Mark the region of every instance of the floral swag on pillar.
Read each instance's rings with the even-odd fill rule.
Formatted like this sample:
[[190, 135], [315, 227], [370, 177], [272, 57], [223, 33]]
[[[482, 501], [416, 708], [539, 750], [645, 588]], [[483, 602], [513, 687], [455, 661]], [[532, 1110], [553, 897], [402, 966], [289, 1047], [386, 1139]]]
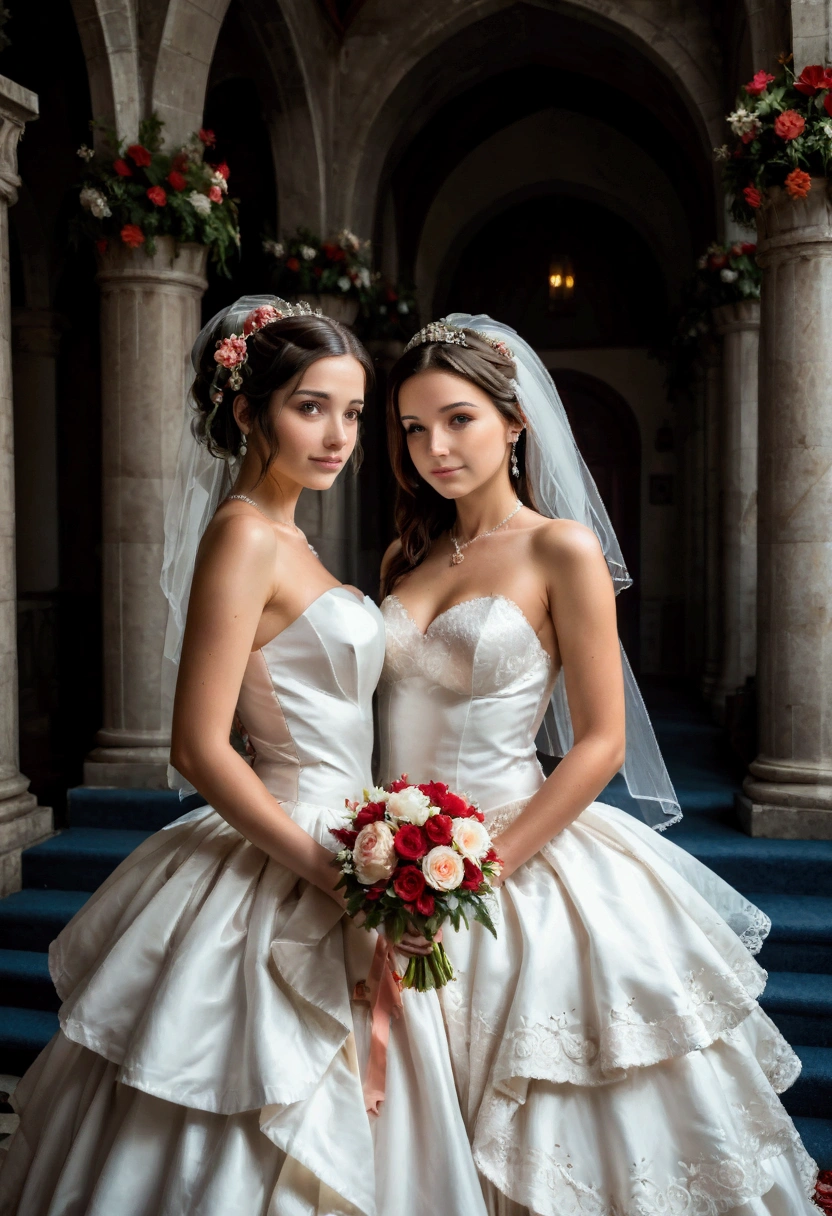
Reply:
[[205, 128], [194, 134], [186, 145], [174, 151], [162, 151], [162, 123], [155, 115], [139, 124], [138, 141], [126, 147], [111, 130], [106, 130], [107, 145], [101, 154], [84, 145], [77, 152], [86, 165], [80, 191], [81, 213], [75, 217], [74, 236], [92, 239], [102, 256], [112, 243], [142, 249], [150, 257], [156, 252], [156, 238], [171, 237], [175, 244], [198, 244], [206, 247], [220, 274], [230, 277], [229, 258], [238, 252], [240, 241], [237, 202], [228, 195], [229, 168], [225, 163], [212, 164], [205, 160], [206, 151], [215, 145], [215, 133]]
[[792, 200], [805, 199], [819, 179], [828, 178], [832, 156], [832, 68], [816, 65], [808, 66], [796, 77], [788, 65], [793, 56], [780, 57], [780, 67], [777, 76], [761, 70], [743, 87], [735, 109], [726, 119], [736, 142], [715, 149], [716, 159], [724, 163], [724, 182], [733, 199], [732, 215], [742, 225], [753, 224], [758, 210], [766, 205], [772, 187], [781, 187]]

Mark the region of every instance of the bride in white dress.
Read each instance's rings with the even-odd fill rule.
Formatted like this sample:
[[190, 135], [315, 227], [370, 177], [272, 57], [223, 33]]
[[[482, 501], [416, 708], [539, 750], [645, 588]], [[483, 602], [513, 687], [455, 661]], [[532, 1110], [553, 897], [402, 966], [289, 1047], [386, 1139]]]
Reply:
[[[372, 366], [360, 343], [341, 325], [279, 301], [252, 296], [237, 302], [206, 325], [194, 348], [194, 438], [187, 428], [168, 521], [164, 584], [173, 609], [165, 653], [175, 666], [190, 591], [173, 722], [172, 760], [210, 801], [150, 838], [122, 863], [52, 944], [49, 964], [61, 999], [60, 1030], [21, 1081], [14, 1097], [21, 1119], [0, 1175], [0, 1213], [22, 1216], [484, 1216], [483, 1200], [453, 1084], [445, 1032], [435, 994], [403, 993], [403, 1015], [392, 1025], [387, 1056], [387, 1093], [378, 1118], [367, 1114], [361, 1074], [370, 1049], [369, 1012], [351, 999], [355, 983], [366, 978], [377, 937], [344, 920], [329, 829], [344, 823], [344, 797], [356, 798], [370, 781], [373, 694], [385, 652], [382, 620], [371, 600], [334, 582], [292, 521], [301, 488], [328, 490], [356, 447], [359, 417]], [[251, 766], [228, 741], [236, 704], [254, 760]], [[420, 941], [408, 937], [402, 948], [419, 953]]]
[[[380, 691], [381, 777], [443, 781], [478, 800], [505, 863], [496, 940], [478, 926], [444, 938], [458, 980], [441, 990], [458, 1091], [491, 1216], [717, 1216], [796, 1216], [819, 1212], [813, 1201], [816, 1170], [777, 1095], [795, 1081], [801, 1065], [758, 1002], [767, 975], [753, 958], [770, 926], [765, 915], [704, 866], [656, 832], [679, 816], [677, 802], [616, 634], [615, 591], [629, 582], [606, 512], [579, 455], [551, 377], [516, 333], [486, 317], [457, 314], [420, 332], [390, 374], [390, 423], [401, 539], [388, 550], [383, 573], [387, 649]], [[620, 767], [648, 823], [595, 800]], [[534, 748], [541, 722], [552, 753], [564, 757], [545, 782]]]

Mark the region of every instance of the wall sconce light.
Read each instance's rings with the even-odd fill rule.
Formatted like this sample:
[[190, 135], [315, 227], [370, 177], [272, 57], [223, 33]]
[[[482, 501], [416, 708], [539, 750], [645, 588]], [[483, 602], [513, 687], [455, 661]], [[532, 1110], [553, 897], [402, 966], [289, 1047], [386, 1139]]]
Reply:
[[569, 301], [573, 296], [575, 285], [575, 275], [571, 260], [567, 257], [556, 257], [551, 260], [548, 277], [548, 289], [550, 305], [560, 301]]

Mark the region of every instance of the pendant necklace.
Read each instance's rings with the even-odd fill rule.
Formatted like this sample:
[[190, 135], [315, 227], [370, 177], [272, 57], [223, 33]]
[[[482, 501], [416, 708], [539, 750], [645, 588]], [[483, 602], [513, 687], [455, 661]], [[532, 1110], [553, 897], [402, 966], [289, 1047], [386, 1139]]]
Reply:
[[522, 508], [522, 502], [518, 499], [512, 511], [499, 523], [490, 529], [476, 535], [464, 543], [460, 544], [453, 533], [448, 533], [455, 552], [451, 553], [450, 564], [455, 566], [460, 564], [465, 559], [462, 551], [475, 541], [483, 538], [495, 532], [506, 524]]

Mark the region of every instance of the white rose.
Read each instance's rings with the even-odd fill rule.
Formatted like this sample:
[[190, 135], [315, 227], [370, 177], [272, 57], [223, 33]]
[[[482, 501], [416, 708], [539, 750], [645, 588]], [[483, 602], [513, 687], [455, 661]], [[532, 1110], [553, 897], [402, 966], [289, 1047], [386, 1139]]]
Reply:
[[337, 281], [338, 286], [342, 292], [347, 292], [353, 284], [348, 276], [340, 276]]
[[429, 885], [440, 891], [449, 891], [459, 887], [464, 877], [464, 866], [462, 856], [450, 846], [436, 846], [428, 852], [422, 860], [422, 871]]
[[208, 196], [193, 189], [188, 196], [188, 200], [196, 211], [200, 214], [207, 215], [211, 209], [211, 201]]
[[262, 244], [263, 246], [263, 250], [276, 258], [282, 258], [285, 252], [283, 244], [281, 242], [269, 239], [264, 239]]
[[734, 283], [739, 277], [738, 272], [727, 268], [721, 269], [720, 276], [721, 280], [726, 283]]
[[363, 792], [365, 803], [386, 803], [390, 796], [389, 792], [381, 787], [372, 786], [369, 791], [365, 789]]
[[464, 856], [475, 862], [479, 862], [485, 855], [491, 846], [489, 835], [483, 824], [474, 818], [454, 819], [452, 834], [452, 839]]
[[84, 187], [80, 193], [80, 201], [82, 206], [90, 210], [96, 218], [104, 218], [108, 217], [112, 214], [103, 195], [93, 187]]
[[317, 252], [315, 248], [307, 245], [302, 245], [300, 248], [301, 255], [304, 260], [310, 261], [314, 259]]
[[394, 847], [392, 830], [381, 820], [367, 825], [359, 831], [353, 850], [353, 856], [356, 875], [360, 883], [370, 885], [390, 877], [397, 864], [397, 857]]
[[390, 816], [399, 823], [413, 823], [422, 827], [432, 812], [429, 798], [418, 789], [411, 787], [398, 792], [389, 794], [387, 798], [387, 810]]
[[409, 312], [409, 305], [404, 301], [399, 301], [397, 307], [397, 311], [402, 315], [407, 315]]

